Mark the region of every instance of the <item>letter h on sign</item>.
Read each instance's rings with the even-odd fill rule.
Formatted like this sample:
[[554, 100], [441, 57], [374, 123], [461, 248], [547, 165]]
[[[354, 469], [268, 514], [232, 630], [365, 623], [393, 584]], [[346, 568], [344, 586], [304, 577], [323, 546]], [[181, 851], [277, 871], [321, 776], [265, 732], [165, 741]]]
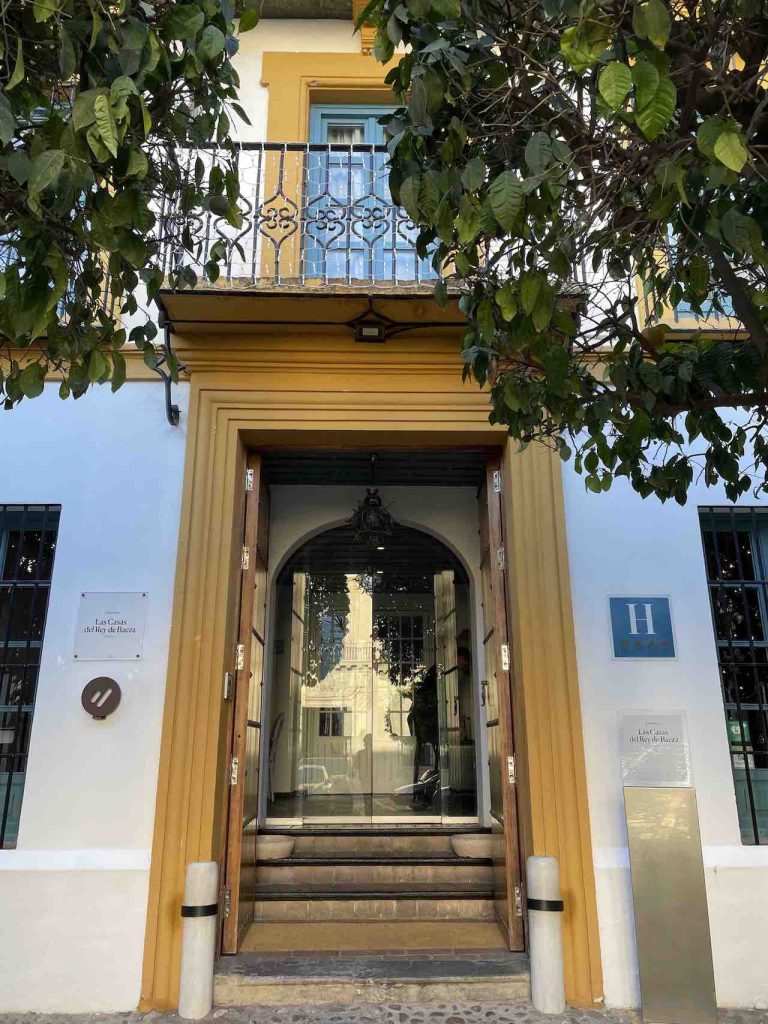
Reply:
[[675, 650], [669, 598], [663, 597], [610, 597], [610, 605], [613, 651], [615, 658], [675, 658]]

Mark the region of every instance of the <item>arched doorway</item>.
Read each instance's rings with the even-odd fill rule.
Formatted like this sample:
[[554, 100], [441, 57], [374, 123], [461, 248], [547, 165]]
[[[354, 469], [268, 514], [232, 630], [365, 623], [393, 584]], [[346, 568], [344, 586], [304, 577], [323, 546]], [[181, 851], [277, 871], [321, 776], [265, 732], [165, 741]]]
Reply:
[[265, 818], [269, 824], [334, 823], [343, 824], [436, 823], [477, 818], [477, 768], [470, 587], [465, 569], [450, 549], [435, 537], [411, 527], [396, 524], [381, 544], [372, 549], [347, 526], [332, 528], [311, 538], [291, 556], [276, 578], [276, 610], [266, 764]]

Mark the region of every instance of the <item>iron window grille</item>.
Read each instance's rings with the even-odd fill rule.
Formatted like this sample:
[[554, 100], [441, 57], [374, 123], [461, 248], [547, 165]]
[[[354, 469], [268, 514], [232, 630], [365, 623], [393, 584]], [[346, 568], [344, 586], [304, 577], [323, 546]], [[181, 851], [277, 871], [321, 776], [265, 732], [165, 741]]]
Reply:
[[0, 505], [0, 848], [13, 848], [16, 844], [28, 755], [60, 512], [59, 505], [5, 505]]
[[750, 844], [768, 843], [768, 513], [752, 508], [708, 507], [700, 510], [706, 568], [738, 813], [743, 843]]

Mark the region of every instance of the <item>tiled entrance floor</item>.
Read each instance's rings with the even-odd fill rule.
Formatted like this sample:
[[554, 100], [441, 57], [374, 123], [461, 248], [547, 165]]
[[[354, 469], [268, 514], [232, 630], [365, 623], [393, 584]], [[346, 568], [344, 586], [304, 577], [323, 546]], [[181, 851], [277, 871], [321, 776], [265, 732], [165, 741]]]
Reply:
[[337, 922], [304, 922], [298, 928], [296, 922], [260, 922], [251, 926], [242, 945], [242, 953], [332, 952], [432, 951], [499, 950], [504, 948], [503, 936], [497, 924], [491, 921], [399, 921]]

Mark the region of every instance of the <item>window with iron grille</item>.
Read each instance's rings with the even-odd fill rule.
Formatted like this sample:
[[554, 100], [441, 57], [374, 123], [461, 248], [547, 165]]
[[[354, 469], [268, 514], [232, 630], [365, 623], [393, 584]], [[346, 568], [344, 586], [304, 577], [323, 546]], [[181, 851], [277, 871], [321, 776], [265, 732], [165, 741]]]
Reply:
[[60, 511], [59, 505], [0, 505], [0, 848], [13, 848], [16, 844], [47, 609]]
[[768, 512], [752, 508], [709, 507], [700, 510], [708, 582], [739, 819], [743, 843], [753, 844], [768, 843]]

